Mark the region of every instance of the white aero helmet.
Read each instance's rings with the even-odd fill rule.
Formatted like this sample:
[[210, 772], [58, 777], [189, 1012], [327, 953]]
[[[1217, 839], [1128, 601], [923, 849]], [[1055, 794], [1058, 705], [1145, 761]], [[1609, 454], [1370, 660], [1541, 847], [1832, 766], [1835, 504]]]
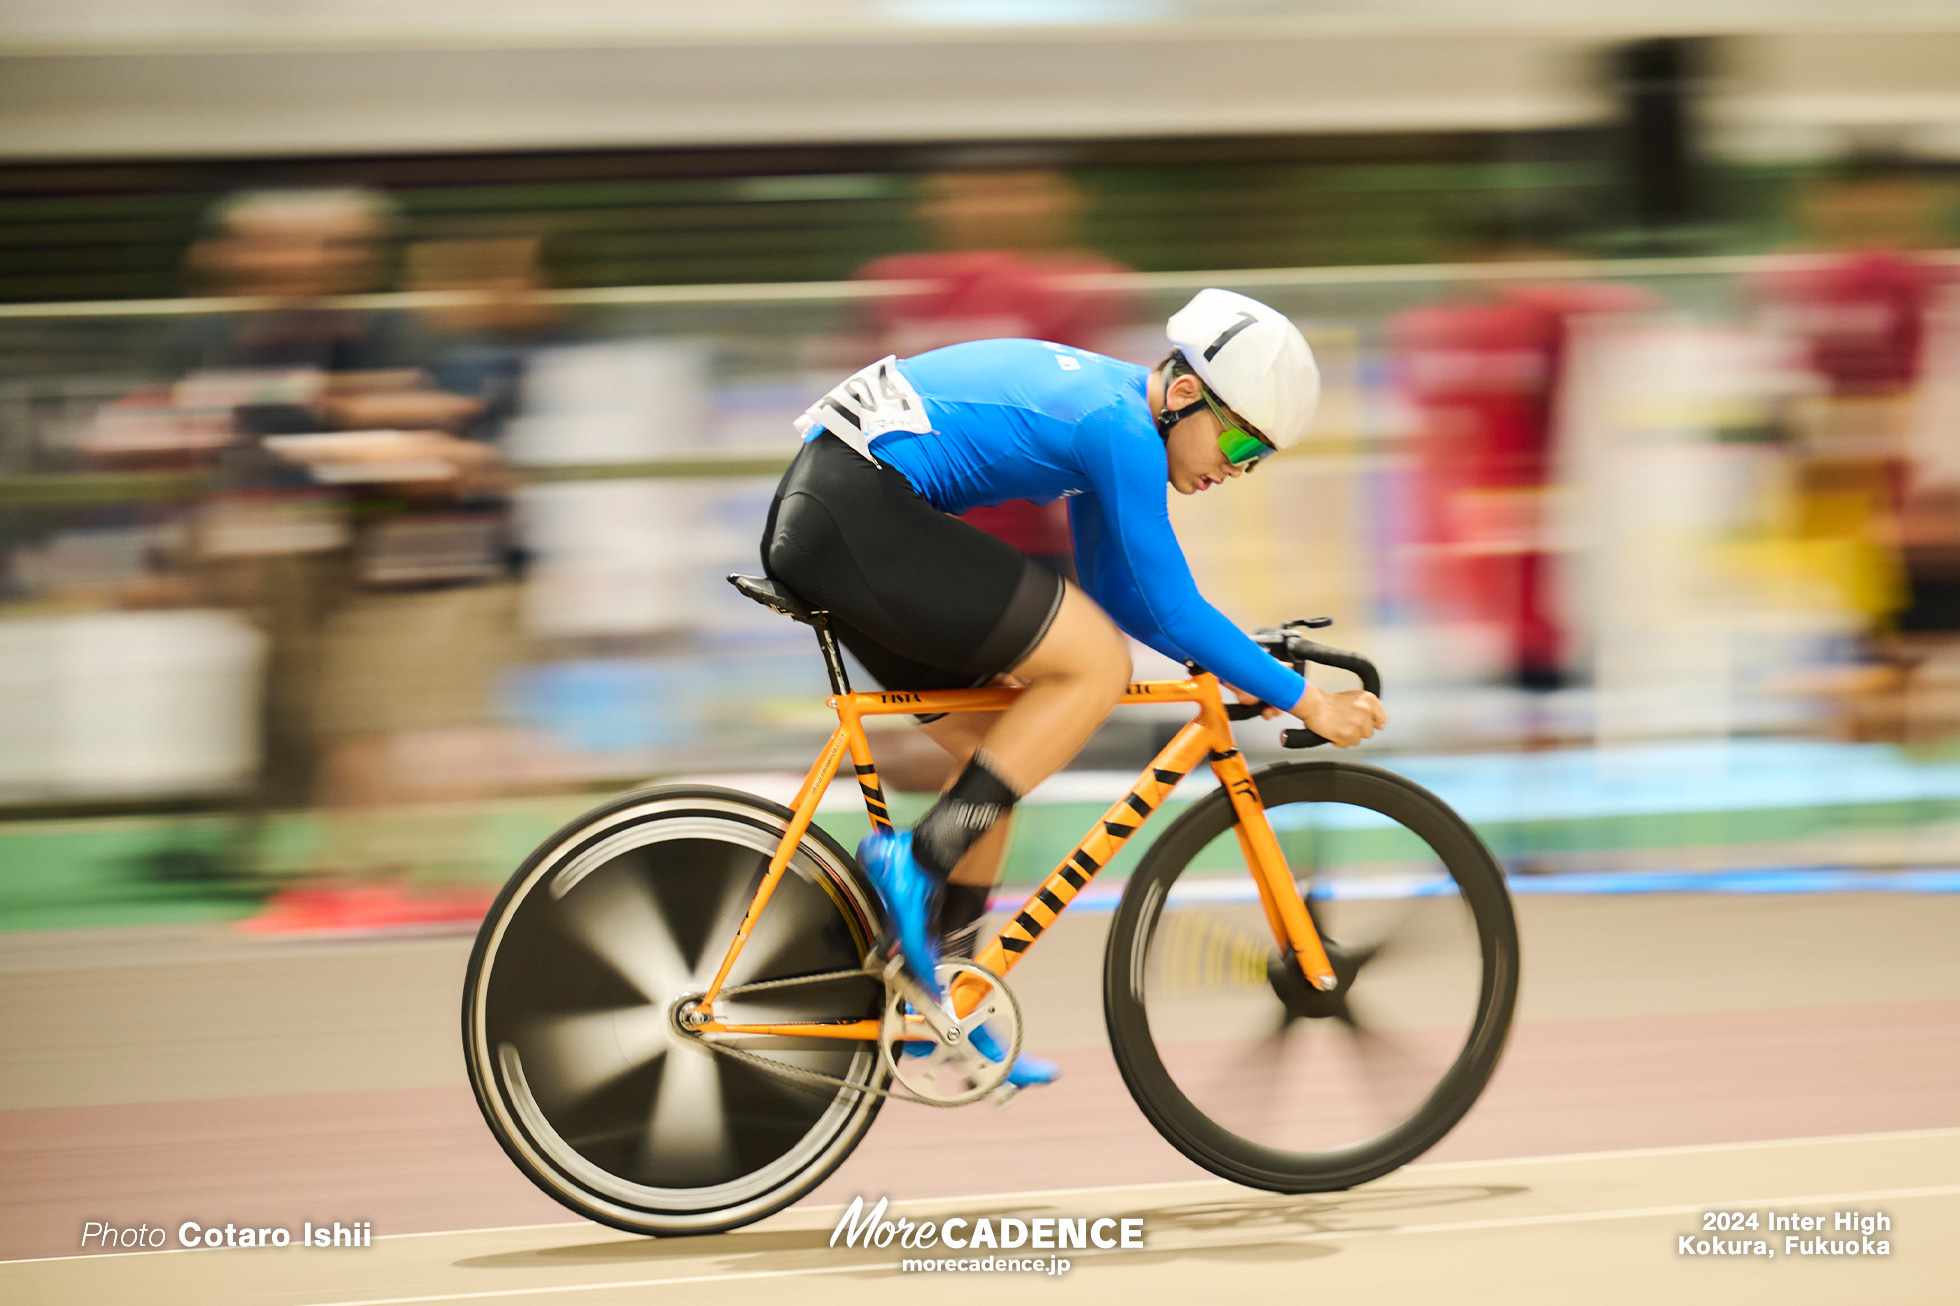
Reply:
[[1283, 314], [1251, 298], [1221, 289], [1204, 289], [1167, 321], [1167, 334], [1172, 345], [1214, 395], [1276, 449], [1285, 449], [1297, 443], [1309, 428], [1318, 405], [1321, 379], [1311, 350], [1298, 328]]

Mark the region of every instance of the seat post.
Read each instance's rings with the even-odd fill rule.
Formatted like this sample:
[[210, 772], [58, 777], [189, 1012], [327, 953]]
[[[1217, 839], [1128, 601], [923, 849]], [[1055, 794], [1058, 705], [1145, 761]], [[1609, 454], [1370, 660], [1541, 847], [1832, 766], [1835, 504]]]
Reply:
[[839, 647], [829, 627], [826, 613], [813, 613], [812, 626], [815, 632], [823, 657], [833, 693], [840, 695], [846, 695], [852, 692]]

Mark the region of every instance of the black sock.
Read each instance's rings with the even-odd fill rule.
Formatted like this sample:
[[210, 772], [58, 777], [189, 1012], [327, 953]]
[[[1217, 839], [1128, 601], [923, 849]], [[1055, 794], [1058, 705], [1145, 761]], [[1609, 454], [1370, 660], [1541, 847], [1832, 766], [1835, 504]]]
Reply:
[[971, 958], [986, 910], [991, 888], [983, 885], [948, 882], [942, 897], [936, 929], [942, 956]]
[[944, 883], [968, 848], [1010, 810], [1020, 796], [989, 768], [984, 754], [977, 751], [963, 772], [914, 829], [913, 852], [918, 864]]

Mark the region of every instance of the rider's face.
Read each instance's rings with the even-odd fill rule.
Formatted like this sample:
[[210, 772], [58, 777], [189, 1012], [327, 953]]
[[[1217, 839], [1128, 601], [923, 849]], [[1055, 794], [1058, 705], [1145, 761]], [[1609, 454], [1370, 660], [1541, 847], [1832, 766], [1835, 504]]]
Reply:
[[[1201, 492], [1243, 473], [1228, 461], [1219, 443], [1220, 422], [1208, 409], [1199, 411], [1173, 427], [1166, 441], [1170, 484], [1180, 493], [1188, 495]], [[1196, 401], [1202, 393], [1197, 378], [1184, 374], [1171, 383], [1166, 394], [1167, 407], [1177, 408]]]

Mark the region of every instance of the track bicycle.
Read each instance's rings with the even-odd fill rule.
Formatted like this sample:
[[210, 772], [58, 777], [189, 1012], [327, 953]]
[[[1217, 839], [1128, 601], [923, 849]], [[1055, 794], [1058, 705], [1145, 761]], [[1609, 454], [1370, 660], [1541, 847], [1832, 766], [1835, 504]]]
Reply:
[[[862, 722], [868, 716], [1002, 710], [1018, 691], [854, 692], [826, 617], [770, 579], [729, 577], [745, 595], [815, 630], [839, 720], [790, 805], [704, 784], [652, 787], [608, 802], [556, 831], [515, 872], [486, 916], [470, 958], [462, 1011], [467, 1070], [486, 1123], [511, 1159], [540, 1189], [579, 1214], [633, 1233], [667, 1235], [718, 1232], [755, 1221], [808, 1193], [850, 1155], [890, 1096], [951, 1107], [999, 1096], [1022, 1037], [1010, 972], [1192, 770], [1207, 764], [1218, 784], [1187, 807], [1142, 856], [1116, 904], [1103, 964], [1105, 1018], [1115, 1062], [1141, 1111], [1170, 1143], [1211, 1172], [1251, 1187], [1290, 1193], [1346, 1189], [1405, 1165], [1440, 1140], [1472, 1106], [1496, 1066], [1511, 1021], [1519, 975], [1519, 942], [1502, 872], [1475, 832], [1434, 794], [1388, 770], [1339, 758], [1248, 766], [1230, 728], [1265, 705], [1226, 705], [1213, 675], [1131, 683], [1122, 704], [1192, 704], [1192, 717], [975, 957], [944, 960], [937, 1000], [899, 965], [876, 893], [851, 855], [812, 821], [821, 797], [848, 757], [874, 826], [891, 822]], [[1282, 661], [1345, 668], [1378, 693], [1379, 677], [1366, 658], [1313, 641], [1314, 619], [1253, 635]], [[1281, 736], [1290, 748], [1326, 741], [1298, 728]], [[980, 1024], [991, 1034], [992, 1057], [971, 1041]]]

